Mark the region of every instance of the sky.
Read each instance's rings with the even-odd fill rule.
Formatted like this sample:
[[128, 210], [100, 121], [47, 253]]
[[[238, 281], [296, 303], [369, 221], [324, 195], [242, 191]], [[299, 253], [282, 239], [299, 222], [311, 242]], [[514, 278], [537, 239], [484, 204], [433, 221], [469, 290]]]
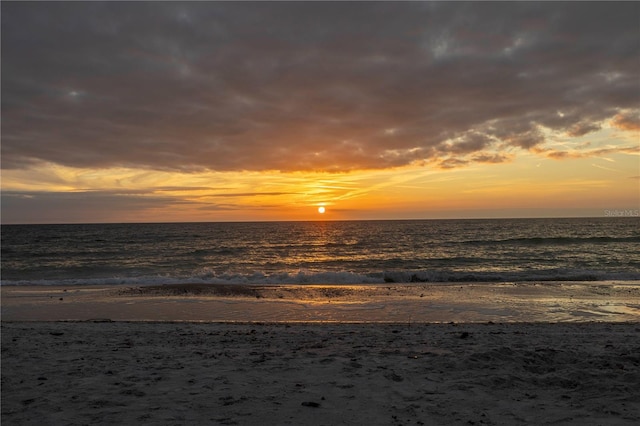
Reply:
[[395, 219], [600, 216], [640, 209], [640, 2], [1, 2], [1, 223], [56, 223]]

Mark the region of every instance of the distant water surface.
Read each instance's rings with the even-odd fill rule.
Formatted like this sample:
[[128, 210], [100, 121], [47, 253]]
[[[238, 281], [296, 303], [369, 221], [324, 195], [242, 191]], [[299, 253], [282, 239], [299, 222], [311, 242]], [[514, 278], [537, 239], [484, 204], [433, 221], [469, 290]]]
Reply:
[[498, 282], [548, 280], [640, 280], [640, 217], [607, 218], [377, 221], [228, 223], [112, 224], [60, 225], [4, 225], [1, 230], [2, 246], [1, 280], [3, 285], [142, 284], [177, 283], [321, 283], [325, 284], [403, 282]]

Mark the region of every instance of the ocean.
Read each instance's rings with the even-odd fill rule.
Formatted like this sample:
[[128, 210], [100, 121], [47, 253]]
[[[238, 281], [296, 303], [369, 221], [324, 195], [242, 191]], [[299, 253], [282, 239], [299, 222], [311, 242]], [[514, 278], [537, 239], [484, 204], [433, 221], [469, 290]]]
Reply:
[[132, 285], [198, 283], [249, 284], [325, 284], [441, 282], [601, 281], [616, 280], [640, 280], [640, 217], [603, 217], [599, 218], [453, 220], [344, 221], [234, 223], [69, 224], [59, 225], [2, 225], [1, 230], [1, 285]]

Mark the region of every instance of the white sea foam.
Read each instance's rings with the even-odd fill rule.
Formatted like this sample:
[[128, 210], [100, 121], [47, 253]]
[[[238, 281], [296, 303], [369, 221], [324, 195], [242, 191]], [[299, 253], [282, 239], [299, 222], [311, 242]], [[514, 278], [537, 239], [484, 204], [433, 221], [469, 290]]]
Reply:
[[426, 271], [391, 271], [362, 274], [350, 272], [315, 272], [301, 271], [294, 273], [276, 273], [254, 272], [250, 274], [238, 274], [228, 273], [216, 274], [211, 271], [200, 270], [191, 275], [179, 277], [175, 276], [151, 276], [96, 278], [54, 279], [42, 280], [1, 280], [0, 284], [4, 286], [21, 285], [35, 285], [39, 286], [56, 285], [148, 285], [171, 284], [226, 284], [249, 285], [253, 284], [266, 285], [289, 284], [366, 284], [389, 283], [432, 283], [465, 282], [488, 283], [499, 282], [566, 281], [633, 281], [640, 280], [640, 273], [630, 272], [610, 272], [583, 270], [555, 270], [525, 271], [521, 272], [476, 272]]

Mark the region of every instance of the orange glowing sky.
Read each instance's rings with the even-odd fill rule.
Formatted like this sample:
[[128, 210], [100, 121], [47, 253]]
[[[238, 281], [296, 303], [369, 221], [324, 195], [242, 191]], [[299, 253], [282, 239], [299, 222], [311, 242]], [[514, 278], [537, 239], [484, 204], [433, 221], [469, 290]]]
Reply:
[[638, 50], [640, 3], [568, 2], [503, 3], [415, 2], [286, 2], [280, 3], [178, 2], [56, 3], [2, 2], [2, 223], [324, 220], [581, 216], [603, 216], [607, 210], [640, 209], [640, 67]]

